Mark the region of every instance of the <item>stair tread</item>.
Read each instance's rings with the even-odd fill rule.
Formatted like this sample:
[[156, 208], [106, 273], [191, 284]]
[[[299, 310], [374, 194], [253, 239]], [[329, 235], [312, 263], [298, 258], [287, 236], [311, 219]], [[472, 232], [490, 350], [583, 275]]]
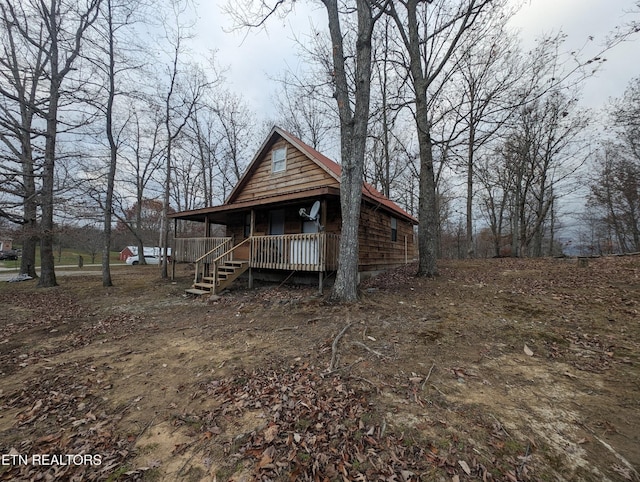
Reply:
[[213, 288], [215, 284], [209, 283], [197, 282], [199, 283], [194, 283], [193, 287], [196, 288], [200, 287], [207, 288]]
[[191, 288], [189, 289], [185, 289], [186, 293], [197, 295], [209, 294], [210, 292], [211, 291], [196, 289], [198, 288]]

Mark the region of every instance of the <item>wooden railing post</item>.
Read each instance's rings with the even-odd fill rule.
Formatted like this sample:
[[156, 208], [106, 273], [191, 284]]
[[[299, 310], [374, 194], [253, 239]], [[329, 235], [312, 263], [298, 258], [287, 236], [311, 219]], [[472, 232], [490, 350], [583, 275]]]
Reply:
[[217, 294], [217, 290], [218, 270], [218, 260], [216, 259], [213, 264], [213, 294]]

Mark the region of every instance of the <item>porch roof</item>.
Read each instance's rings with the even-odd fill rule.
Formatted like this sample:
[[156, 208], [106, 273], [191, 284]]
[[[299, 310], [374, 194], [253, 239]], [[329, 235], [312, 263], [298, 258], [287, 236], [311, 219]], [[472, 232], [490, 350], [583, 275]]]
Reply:
[[278, 195], [272, 195], [245, 201], [186, 211], [169, 214], [169, 217], [184, 220], [204, 222], [207, 218], [211, 223], [222, 224], [227, 224], [226, 215], [241, 211], [246, 211], [258, 207], [264, 207], [277, 204], [285, 204], [290, 202], [301, 201], [307, 199], [316, 199], [321, 196], [339, 196], [339, 189], [327, 186], [317, 188], [305, 189]]

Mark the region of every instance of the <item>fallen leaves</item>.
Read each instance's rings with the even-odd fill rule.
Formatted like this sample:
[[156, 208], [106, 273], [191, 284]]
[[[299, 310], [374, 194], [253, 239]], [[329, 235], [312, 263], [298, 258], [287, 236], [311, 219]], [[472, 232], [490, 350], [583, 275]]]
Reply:
[[[253, 460], [255, 479], [321, 480], [325, 477], [340, 477], [344, 480], [417, 480], [419, 474], [433, 469], [433, 461], [442, 464], [443, 458], [427, 458], [426, 448], [406, 444], [402, 435], [384, 434], [382, 426], [384, 422], [369, 403], [365, 394], [357, 391], [339, 377], [323, 378], [312, 367], [296, 366], [276, 371], [259, 370], [208, 384], [208, 394], [222, 403], [216, 411], [202, 417], [214, 421], [232, 413], [237, 416], [244, 412], [261, 407], [268, 425], [248, 433], [241, 447], [231, 443], [227, 448], [231, 460]], [[444, 463], [450, 470], [454, 465], [454, 461], [450, 460]]]

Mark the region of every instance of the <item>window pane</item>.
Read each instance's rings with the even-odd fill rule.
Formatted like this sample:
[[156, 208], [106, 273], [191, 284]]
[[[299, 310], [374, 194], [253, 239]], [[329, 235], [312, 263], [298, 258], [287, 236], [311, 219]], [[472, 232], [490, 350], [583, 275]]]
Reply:
[[280, 148], [272, 151], [272, 172], [277, 172], [284, 171], [286, 167], [286, 148]]

